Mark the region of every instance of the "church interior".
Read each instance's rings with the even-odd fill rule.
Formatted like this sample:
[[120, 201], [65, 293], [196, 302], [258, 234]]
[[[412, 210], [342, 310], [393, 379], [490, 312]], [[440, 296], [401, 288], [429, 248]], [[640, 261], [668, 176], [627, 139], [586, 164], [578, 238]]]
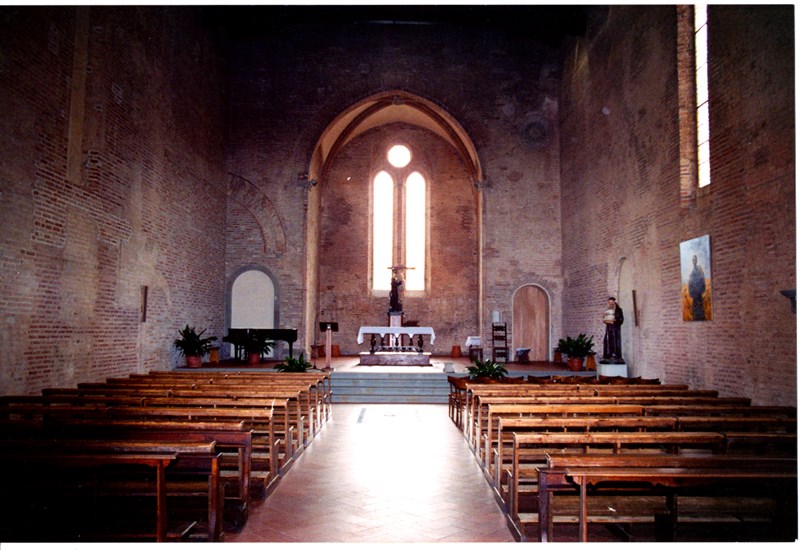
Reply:
[[[657, 448], [684, 448], [695, 462], [642, 456], [624, 475], [649, 467], [684, 472], [661, 482], [679, 492], [687, 485], [716, 488], [723, 468], [718, 447], [744, 449], [723, 465], [741, 485], [793, 487], [795, 493], [747, 494], [736, 505], [768, 510], [766, 524], [727, 531], [736, 540], [796, 540], [796, 405], [797, 401], [795, 56], [794, 5], [288, 5], [0, 6], [0, 280], [0, 420], [4, 465], [32, 474], [0, 486], [8, 494], [52, 491], [27, 484], [56, 460], [78, 486], [91, 477], [97, 486], [145, 487], [128, 515], [147, 515], [150, 539], [258, 542], [504, 542], [532, 540], [622, 540], [606, 524], [635, 523], [575, 513], [575, 522], [547, 524], [574, 497], [601, 500], [585, 462], [565, 466], [575, 494], [546, 493], [548, 477], [519, 462], [535, 436], [503, 425], [502, 407], [521, 407], [510, 378], [564, 378], [521, 400], [529, 407], [561, 383], [622, 408], [623, 398], [591, 386], [609, 373], [632, 393], [645, 381], [727, 405], [684, 439], [691, 421], [640, 412], [635, 426], [608, 420], [603, 437], [632, 430], [677, 438]], [[327, 529], [257, 531], [259, 514], [281, 522], [280, 502], [301, 502], [302, 484], [340, 476], [329, 459], [303, 471], [321, 446], [349, 461], [346, 444], [360, 449], [355, 425], [405, 434], [410, 425], [439, 426], [431, 411], [445, 420], [438, 440], [429, 434], [410, 437], [408, 461], [423, 455], [449, 473], [455, 466], [443, 449], [466, 453], [472, 483], [438, 480], [436, 501], [453, 503], [450, 518], [463, 520], [455, 503], [480, 490], [489, 512], [471, 529], [430, 524], [422, 538], [412, 515], [400, 533], [378, 523], [344, 532], [349, 520], [333, 514]], [[331, 385], [348, 371], [394, 373], [435, 370], [445, 390], [442, 404], [422, 403], [414, 414], [377, 401], [339, 402]], [[10, 504], [21, 528], [0, 532], [0, 541], [87, 540], [70, 530], [81, 521]], [[184, 326], [214, 339], [212, 354], [193, 372], [174, 342]], [[486, 395], [465, 376], [475, 360], [503, 364], [509, 379]], [[191, 398], [212, 400], [182, 420], [133, 417], [145, 402], [187, 409]], [[429, 477], [395, 484], [381, 482], [430, 515]], [[266, 330], [274, 341], [267, 355], [245, 368], [243, 329]], [[182, 531], [166, 521], [175, 493], [205, 511]], [[567, 366], [567, 339], [592, 338], [591, 366]], [[77, 390], [134, 377], [151, 388], [88, 395]], [[279, 384], [275, 364], [300, 356], [314, 368]], [[246, 394], [207, 393], [179, 378], [201, 374], [215, 390], [237, 379]], [[675, 540], [675, 507], [655, 514], [656, 540]], [[372, 489], [346, 497], [324, 486], [337, 501], [384, 502]], [[750, 421], [722, 427], [744, 402]], [[220, 401], [253, 402], [236, 418]], [[76, 489], [58, 475], [61, 506]], [[158, 446], [137, 431], [138, 421], [159, 434]], [[58, 438], [58, 451], [36, 453]], [[36, 527], [37, 515], [59, 527]], [[754, 426], [769, 415], [771, 429]]]

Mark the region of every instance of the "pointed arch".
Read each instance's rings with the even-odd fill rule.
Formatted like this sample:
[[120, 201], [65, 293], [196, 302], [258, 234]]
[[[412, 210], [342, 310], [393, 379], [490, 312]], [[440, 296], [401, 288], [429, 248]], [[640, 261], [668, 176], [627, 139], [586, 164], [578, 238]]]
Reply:
[[[340, 150], [353, 140], [369, 130], [390, 124], [403, 123], [419, 127], [436, 134], [452, 145], [464, 164], [477, 191], [476, 213], [477, 217], [477, 234], [478, 312], [482, 311], [484, 298], [483, 283], [483, 195], [485, 176], [482, 169], [477, 148], [467, 131], [445, 108], [430, 100], [405, 90], [391, 89], [373, 94], [346, 107], [333, 117], [319, 134], [308, 158], [307, 170], [301, 172], [306, 191], [306, 265], [304, 327], [306, 343], [314, 341], [319, 300], [320, 188], [326, 185], [327, 171]], [[480, 314], [477, 321], [479, 331], [483, 329]], [[313, 142], [311, 136], [304, 136], [308, 143]]]
[[[272, 203], [259, 187], [243, 177], [230, 173], [227, 188], [227, 195], [239, 204], [253, 216], [261, 231], [265, 254], [271, 253], [282, 254], [286, 249], [286, 237], [283, 225]], [[269, 249], [272, 244], [272, 250]]]

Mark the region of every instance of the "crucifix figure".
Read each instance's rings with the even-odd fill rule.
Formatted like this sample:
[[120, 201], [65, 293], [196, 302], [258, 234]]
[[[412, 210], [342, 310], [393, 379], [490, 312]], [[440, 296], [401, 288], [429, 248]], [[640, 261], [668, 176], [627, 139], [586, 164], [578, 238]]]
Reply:
[[400, 277], [399, 271], [410, 269], [414, 269], [413, 267], [399, 266], [391, 266], [392, 274], [389, 309], [389, 313], [402, 313], [402, 304], [400, 301], [400, 293], [399, 295], [400, 288], [403, 284], [403, 281]]

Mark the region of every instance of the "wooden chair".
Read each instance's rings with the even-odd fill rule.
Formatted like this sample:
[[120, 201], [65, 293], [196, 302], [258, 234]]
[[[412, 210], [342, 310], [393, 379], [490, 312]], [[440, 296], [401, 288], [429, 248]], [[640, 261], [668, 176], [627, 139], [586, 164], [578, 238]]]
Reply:
[[509, 351], [507, 339], [507, 326], [504, 322], [503, 324], [492, 324], [492, 359], [494, 363], [501, 359], [505, 362], [509, 362]]

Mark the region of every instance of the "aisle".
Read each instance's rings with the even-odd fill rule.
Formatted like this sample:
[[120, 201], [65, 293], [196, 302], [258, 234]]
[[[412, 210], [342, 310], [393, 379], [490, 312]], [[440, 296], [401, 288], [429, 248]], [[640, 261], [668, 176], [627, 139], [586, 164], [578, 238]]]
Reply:
[[448, 416], [446, 405], [408, 405], [336, 404], [330, 421], [266, 500], [256, 505], [242, 533], [226, 535], [226, 540], [234, 542], [514, 542], [503, 515], [467, 444]]

